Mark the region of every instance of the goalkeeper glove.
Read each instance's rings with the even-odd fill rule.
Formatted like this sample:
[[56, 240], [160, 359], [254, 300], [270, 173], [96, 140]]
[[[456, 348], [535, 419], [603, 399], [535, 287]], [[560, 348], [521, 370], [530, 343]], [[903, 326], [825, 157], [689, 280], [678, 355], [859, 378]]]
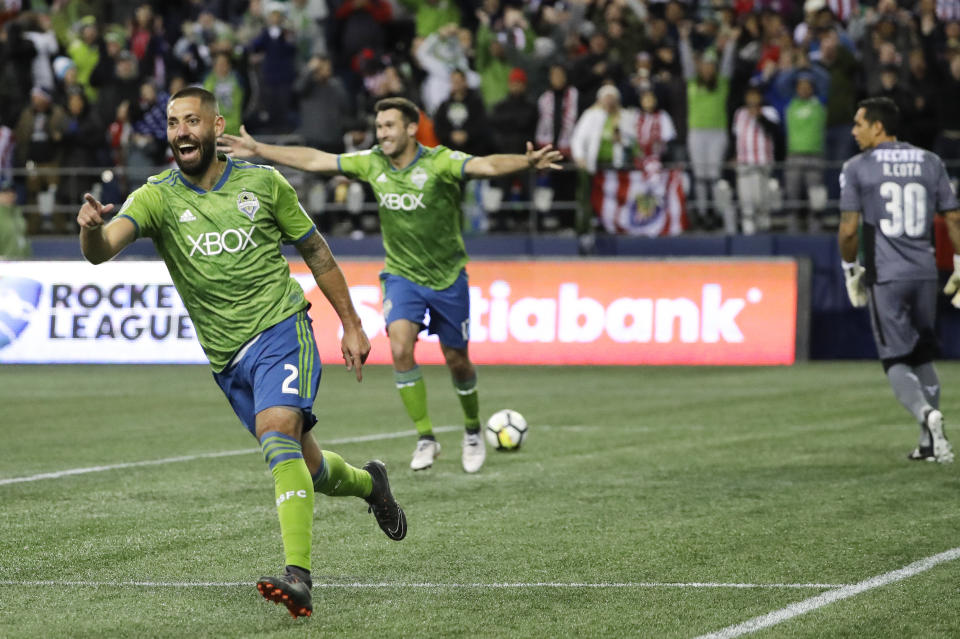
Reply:
[[[866, 306], [868, 297], [866, 287], [863, 281], [865, 271], [864, 267], [854, 262], [849, 262], [843, 261], [842, 266], [846, 282], [847, 293], [853, 307], [861, 307]], [[960, 283], [960, 276], [958, 276], [958, 283]]]
[[943, 292], [948, 295], [952, 295], [951, 304], [955, 307], [960, 308], [960, 291], [957, 290], [960, 288], [960, 255], [954, 254], [953, 258], [954, 270], [944, 287]]

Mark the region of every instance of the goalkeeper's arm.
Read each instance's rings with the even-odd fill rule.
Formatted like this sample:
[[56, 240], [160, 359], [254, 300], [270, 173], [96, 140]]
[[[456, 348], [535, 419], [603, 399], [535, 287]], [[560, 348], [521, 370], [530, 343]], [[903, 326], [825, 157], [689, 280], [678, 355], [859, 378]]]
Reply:
[[838, 243], [848, 296], [853, 307], [861, 307], [867, 305], [867, 291], [863, 280], [865, 268], [856, 262], [859, 242], [858, 232], [859, 228], [859, 213], [854, 211], [843, 211], [838, 229]]
[[943, 290], [945, 294], [952, 296], [951, 303], [954, 307], [960, 308], [960, 209], [946, 211], [944, 214], [948, 232], [954, 251], [953, 259], [954, 269], [949, 278]]

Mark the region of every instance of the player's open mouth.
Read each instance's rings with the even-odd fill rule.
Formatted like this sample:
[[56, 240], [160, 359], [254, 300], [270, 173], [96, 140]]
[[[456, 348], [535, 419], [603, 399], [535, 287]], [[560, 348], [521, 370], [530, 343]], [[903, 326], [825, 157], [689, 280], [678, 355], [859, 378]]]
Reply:
[[190, 144], [181, 144], [176, 147], [182, 160], [189, 160], [193, 159], [199, 155], [199, 146]]

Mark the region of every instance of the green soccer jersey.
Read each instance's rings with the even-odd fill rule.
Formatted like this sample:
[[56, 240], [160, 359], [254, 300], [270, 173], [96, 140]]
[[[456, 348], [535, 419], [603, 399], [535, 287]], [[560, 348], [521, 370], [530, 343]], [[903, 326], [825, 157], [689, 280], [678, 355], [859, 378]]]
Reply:
[[346, 176], [367, 181], [377, 196], [385, 256], [385, 271], [408, 279], [418, 284], [437, 290], [445, 289], [453, 283], [468, 260], [461, 232], [461, 185], [465, 166], [472, 156], [443, 146], [430, 148], [419, 145], [417, 155], [407, 167], [395, 170], [378, 145], [369, 150], [338, 155], [338, 167]]
[[254, 336], [307, 306], [302, 287], [291, 277], [288, 263], [280, 251], [280, 242], [297, 243], [316, 231], [313, 223], [300, 204], [296, 192], [275, 168], [228, 158], [225, 172], [212, 190], [206, 191], [184, 179], [179, 170], [171, 169], [152, 177], [128, 197], [118, 214], [133, 220], [139, 236], [151, 238], [165, 263], [195, 327], [198, 338], [214, 370], [220, 372], [240, 347]]

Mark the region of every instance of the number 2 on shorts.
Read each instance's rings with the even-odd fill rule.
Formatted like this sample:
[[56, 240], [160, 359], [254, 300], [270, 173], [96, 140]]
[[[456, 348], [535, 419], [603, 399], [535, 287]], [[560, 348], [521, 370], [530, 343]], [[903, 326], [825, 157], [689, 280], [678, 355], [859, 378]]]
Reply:
[[291, 364], [285, 364], [283, 368], [291, 373], [284, 379], [281, 390], [285, 394], [291, 394], [298, 395], [299, 391], [296, 387], [292, 387], [291, 384], [297, 379], [299, 371], [298, 371], [297, 367]]

